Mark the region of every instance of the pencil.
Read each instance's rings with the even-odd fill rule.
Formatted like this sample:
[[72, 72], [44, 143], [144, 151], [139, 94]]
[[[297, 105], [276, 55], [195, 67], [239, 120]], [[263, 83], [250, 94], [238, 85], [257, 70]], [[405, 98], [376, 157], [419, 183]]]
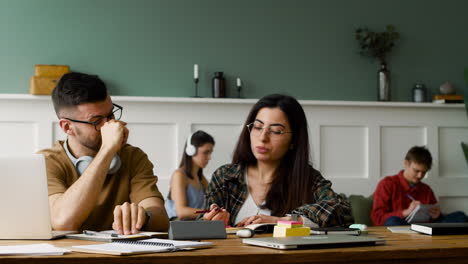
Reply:
[[414, 201], [416, 200], [414, 197], [409, 194], [406, 194], [407, 197]]

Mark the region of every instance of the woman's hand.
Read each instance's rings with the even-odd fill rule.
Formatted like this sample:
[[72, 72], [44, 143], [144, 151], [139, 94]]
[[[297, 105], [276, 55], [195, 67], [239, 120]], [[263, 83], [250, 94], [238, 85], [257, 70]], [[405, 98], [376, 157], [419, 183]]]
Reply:
[[264, 215], [252, 215], [254, 216], [247, 217], [245, 218], [236, 225], [238, 227], [243, 227], [251, 224], [270, 223], [275, 223], [278, 221], [285, 220], [281, 217], [279, 217]]
[[219, 220], [224, 221], [225, 226], [228, 226], [229, 223], [230, 213], [226, 211], [227, 210], [221, 208], [216, 204], [211, 204], [210, 209], [211, 210], [209, 213], [205, 213], [203, 217], [204, 220], [210, 220], [208, 221], [215, 220]]

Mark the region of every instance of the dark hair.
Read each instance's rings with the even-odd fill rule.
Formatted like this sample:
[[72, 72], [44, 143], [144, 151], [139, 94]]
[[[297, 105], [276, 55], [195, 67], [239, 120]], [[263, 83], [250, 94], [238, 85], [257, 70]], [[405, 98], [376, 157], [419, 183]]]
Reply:
[[92, 75], [76, 72], [71, 72], [62, 76], [52, 93], [52, 99], [57, 116], [60, 118], [60, 112], [63, 108], [72, 107], [85, 103], [99, 102], [105, 100], [108, 94], [106, 86], [102, 80], [96, 75]]
[[257, 160], [251, 150], [250, 133], [246, 126], [254, 121], [261, 108], [279, 108], [285, 113], [291, 126], [292, 136], [291, 142], [292, 146], [281, 160], [280, 166], [277, 174], [274, 178], [267, 194], [264, 208], [268, 208], [272, 211], [272, 215], [281, 216], [290, 211], [312, 200], [310, 189], [314, 181], [314, 176], [313, 169], [309, 160], [309, 145], [307, 120], [303, 108], [296, 99], [290, 96], [278, 94], [273, 94], [261, 98], [252, 108], [246, 120], [233, 155], [233, 163], [245, 167], [256, 164]]
[[[215, 142], [212, 136], [205, 132], [201, 130], [198, 130], [192, 134], [190, 143], [195, 147], [197, 151], [199, 147], [204, 145], [205, 144], [210, 143], [214, 145], [216, 143]], [[194, 179], [194, 177], [191, 172], [193, 167], [192, 156], [187, 155], [186, 151], [185, 150], [187, 146], [187, 141], [184, 146], [182, 158], [180, 163], [179, 168], [184, 168], [184, 171], [187, 177], [191, 178], [189, 179]], [[203, 172], [202, 168], [200, 168], [197, 173], [198, 176], [200, 180], [201, 180], [203, 176]]]
[[430, 170], [432, 165], [432, 156], [428, 149], [424, 146], [413, 146], [407, 153], [404, 159], [410, 162], [413, 162], [424, 165], [426, 166], [428, 170]]

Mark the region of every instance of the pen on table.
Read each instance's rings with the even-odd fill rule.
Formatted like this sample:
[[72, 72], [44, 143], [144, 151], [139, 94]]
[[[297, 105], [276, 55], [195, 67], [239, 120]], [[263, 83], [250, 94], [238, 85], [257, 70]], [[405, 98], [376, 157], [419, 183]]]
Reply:
[[83, 234], [93, 236], [100, 236], [104, 235], [113, 237], [117, 237], [120, 235], [113, 233], [102, 233], [94, 231], [88, 230], [83, 230]]
[[[200, 211], [195, 211], [196, 214], [204, 213], [208, 213], [212, 211], [212, 210], [199, 210]], [[218, 211], [220, 209], [222, 209], [218, 207], [214, 209], [213, 210]]]
[[406, 194], [407, 197], [413, 201], [417, 200], [412, 196], [410, 194]]

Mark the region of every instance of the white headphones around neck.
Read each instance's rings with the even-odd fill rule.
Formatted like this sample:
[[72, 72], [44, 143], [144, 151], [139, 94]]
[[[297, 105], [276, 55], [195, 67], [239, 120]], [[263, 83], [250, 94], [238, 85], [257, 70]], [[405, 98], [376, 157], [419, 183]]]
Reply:
[[187, 139], [185, 153], [189, 156], [193, 156], [195, 155], [197, 150], [195, 146], [191, 143], [192, 136], [194, 133], [192, 135], [191, 133]]
[[[83, 156], [77, 159], [72, 155], [68, 148], [68, 140], [66, 140], [63, 145], [67, 155], [70, 159], [75, 167], [75, 168], [80, 177], [91, 163], [93, 159], [93, 157], [89, 156]], [[120, 169], [121, 165], [121, 160], [119, 156], [115, 155], [112, 160], [109, 167], [109, 172], [108, 170], [107, 174], [113, 174], [117, 172]]]

